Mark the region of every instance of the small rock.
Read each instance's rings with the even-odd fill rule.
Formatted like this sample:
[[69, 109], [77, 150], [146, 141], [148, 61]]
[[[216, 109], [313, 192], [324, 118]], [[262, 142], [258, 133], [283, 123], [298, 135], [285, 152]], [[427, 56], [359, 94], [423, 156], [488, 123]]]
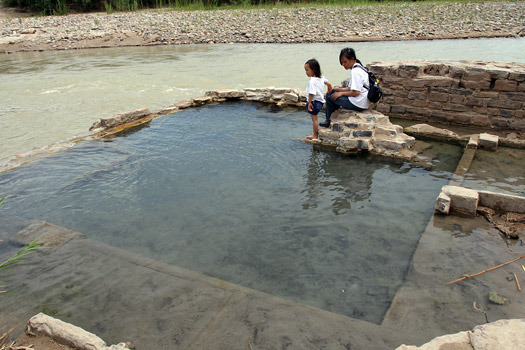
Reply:
[[504, 297], [495, 292], [489, 292], [488, 298], [489, 296], [489, 301], [494, 304], [503, 305], [507, 302], [507, 299]]

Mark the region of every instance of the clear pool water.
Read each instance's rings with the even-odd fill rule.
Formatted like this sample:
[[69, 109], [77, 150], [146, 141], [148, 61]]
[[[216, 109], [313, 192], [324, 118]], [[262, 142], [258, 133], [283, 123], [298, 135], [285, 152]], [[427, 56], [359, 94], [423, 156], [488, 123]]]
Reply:
[[82, 143], [69, 150], [26, 165], [0, 175], [0, 193], [8, 196], [1, 214], [42, 219], [79, 231], [94, 239], [175, 265], [193, 270], [248, 287], [370, 322], [380, 323], [405, 275], [418, 240], [432, 214], [435, 199], [443, 185], [447, 183], [461, 155], [460, 147], [434, 143], [430, 151], [435, 158], [429, 168], [416, 167], [406, 162], [368, 155], [347, 156], [325, 147], [311, 145], [295, 139], [308, 135], [311, 129], [310, 117], [301, 109], [279, 109], [270, 105], [242, 102], [206, 106], [155, 119], [145, 127], [133, 129], [115, 137]]

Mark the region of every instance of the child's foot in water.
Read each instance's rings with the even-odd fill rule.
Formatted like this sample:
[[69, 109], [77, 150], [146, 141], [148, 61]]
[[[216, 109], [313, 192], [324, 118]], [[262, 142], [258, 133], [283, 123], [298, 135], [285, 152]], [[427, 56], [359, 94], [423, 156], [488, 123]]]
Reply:
[[308, 135], [306, 138], [306, 139], [311, 140], [318, 140], [318, 136], [311, 134], [312, 135]]

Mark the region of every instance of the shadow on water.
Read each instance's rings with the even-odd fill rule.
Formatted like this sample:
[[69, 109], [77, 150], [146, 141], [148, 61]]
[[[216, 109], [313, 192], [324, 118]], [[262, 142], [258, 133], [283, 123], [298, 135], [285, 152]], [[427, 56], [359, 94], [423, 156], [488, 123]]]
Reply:
[[[252, 103], [225, 103], [185, 111], [153, 120], [147, 127], [135, 128], [116, 137], [80, 144], [74, 148], [0, 175], [0, 192], [9, 196], [1, 214], [40, 219], [81, 232], [93, 239], [149, 257], [258, 290], [366, 321], [380, 323], [405, 275], [418, 240], [432, 214], [434, 199], [450, 177], [460, 156], [461, 148], [435, 143], [432, 151], [437, 157], [432, 168], [424, 169], [405, 162], [368, 155], [350, 156], [294, 139], [310, 133], [311, 121], [303, 110], [284, 108], [277, 111], [271, 106]], [[1, 239], [13, 233], [13, 229], [1, 232]]]

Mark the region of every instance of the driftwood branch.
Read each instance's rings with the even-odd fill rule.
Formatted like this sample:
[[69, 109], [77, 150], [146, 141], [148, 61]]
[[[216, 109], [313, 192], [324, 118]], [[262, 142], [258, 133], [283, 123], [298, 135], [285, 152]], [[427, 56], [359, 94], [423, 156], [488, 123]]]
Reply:
[[482, 274], [496, 269], [503, 266], [507, 265], [511, 263], [519, 260], [525, 258], [525, 254], [524, 256], [522, 256], [512, 260], [499, 265], [483, 271], [471, 275], [467, 275], [463, 277], [447, 283], [444, 285], [449, 285], [466, 279], [477, 276]]

